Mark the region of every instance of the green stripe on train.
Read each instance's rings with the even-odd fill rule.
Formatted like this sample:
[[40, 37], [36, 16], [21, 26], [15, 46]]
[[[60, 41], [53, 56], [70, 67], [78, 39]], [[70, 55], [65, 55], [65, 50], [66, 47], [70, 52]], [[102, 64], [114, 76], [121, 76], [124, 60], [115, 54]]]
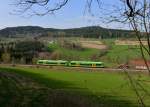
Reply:
[[103, 62], [99, 62], [87, 61], [71, 61], [69, 64], [69, 66], [76, 67], [74, 66], [85, 67], [104, 67], [104, 66]]

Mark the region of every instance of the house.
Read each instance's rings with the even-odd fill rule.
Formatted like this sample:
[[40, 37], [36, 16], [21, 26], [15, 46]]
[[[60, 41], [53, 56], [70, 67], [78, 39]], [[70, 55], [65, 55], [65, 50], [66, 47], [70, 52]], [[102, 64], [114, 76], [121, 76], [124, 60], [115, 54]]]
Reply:
[[[144, 60], [142, 59], [135, 59], [130, 61], [128, 62], [130, 63], [128, 63], [131, 68], [140, 69], [144, 70], [148, 68], [147, 67]], [[147, 61], [148, 67], [150, 67], [150, 60]]]

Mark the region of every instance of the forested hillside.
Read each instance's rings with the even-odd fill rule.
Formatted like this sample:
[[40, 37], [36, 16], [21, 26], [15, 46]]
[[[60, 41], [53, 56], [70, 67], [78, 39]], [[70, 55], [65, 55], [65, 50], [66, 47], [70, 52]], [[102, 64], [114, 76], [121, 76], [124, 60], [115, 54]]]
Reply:
[[67, 29], [60, 29], [48, 28], [44, 28], [36, 26], [22, 26], [18, 27], [10, 27], [0, 30], [0, 37], [12, 38], [25, 37], [35, 37], [50, 36], [57, 37], [61, 36], [68, 37], [80, 37], [97, 38], [128, 38], [128, 37], [132, 38], [134, 37], [134, 33], [132, 31], [128, 30], [109, 29], [104, 28], [97, 26], [93, 26], [77, 28]]

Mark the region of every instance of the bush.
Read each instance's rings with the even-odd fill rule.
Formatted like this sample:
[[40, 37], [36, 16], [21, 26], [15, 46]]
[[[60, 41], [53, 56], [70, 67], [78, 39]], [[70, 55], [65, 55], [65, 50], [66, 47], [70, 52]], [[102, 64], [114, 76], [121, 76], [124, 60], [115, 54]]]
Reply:
[[81, 44], [77, 42], [73, 42], [65, 40], [64, 40], [62, 41], [60, 42], [62, 43], [59, 42], [61, 46], [61, 47], [73, 50], [80, 50], [81, 51], [85, 49], [81, 46]]
[[3, 53], [2, 56], [2, 61], [5, 63], [9, 63], [11, 59], [10, 54], [8, 53]]

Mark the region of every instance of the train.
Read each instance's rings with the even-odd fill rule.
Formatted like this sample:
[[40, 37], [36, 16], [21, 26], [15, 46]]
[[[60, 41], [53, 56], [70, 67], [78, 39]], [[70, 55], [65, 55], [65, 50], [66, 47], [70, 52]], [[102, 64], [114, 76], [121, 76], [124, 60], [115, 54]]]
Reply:
[[72, 61], [58, 60], [38, 60], [37, 63], [38, 65], [42, 65], [55, 66], [59, 66], [74, 67], [85, 67], [100, 68], [104, 68], [104, 63], [102, 62], [86, 61]]

